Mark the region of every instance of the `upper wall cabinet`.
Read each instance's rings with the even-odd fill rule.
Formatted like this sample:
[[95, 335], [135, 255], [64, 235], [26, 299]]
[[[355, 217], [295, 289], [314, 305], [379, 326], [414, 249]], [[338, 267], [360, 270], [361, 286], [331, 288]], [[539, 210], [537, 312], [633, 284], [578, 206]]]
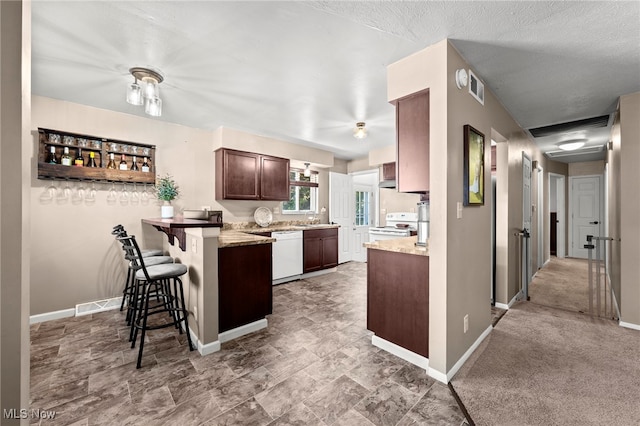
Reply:
[[[155, 146], [133, 142], [112, 139], [48, 129], [38, 128], [38, 179], [59, 179], [143, 183], [155, 184]], [[109, 162], [112, 157], [114, 162]]]
[[216, 165], [216, 199], [241, 200], [265, 200], [286, 201], [290, 199], [289, 188], [289, 160], [281, 158], [223, 148], [215, 151]]
[[429, 174], [430, 143], [429, 138], [429, 91], [423, 91], [395, 101], [396, 111], [397, 151], [397, 188], [398, 192], [422, 193], [428, 192], [430, 187]]

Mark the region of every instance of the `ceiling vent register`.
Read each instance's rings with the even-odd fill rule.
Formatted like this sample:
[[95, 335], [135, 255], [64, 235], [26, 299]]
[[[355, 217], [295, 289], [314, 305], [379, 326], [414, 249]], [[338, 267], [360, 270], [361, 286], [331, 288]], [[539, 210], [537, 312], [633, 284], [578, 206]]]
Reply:
[[600, 128], [607, 127], [609, 122], [609, 115], [604, 115], [600, 116], [579, 120], [534, 128], [530, 128], [529, 131], [534, 138], [537, 138], [578, 131], [588, 129]]

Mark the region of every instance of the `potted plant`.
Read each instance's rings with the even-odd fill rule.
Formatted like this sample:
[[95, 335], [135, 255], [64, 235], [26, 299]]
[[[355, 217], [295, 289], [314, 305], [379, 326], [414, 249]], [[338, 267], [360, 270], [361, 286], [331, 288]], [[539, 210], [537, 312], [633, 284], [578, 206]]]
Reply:
[[179, 193], [179, 188], [173, 178], [170, 174], [167, 174], [163, 177], [157, 177], [155, 188], [156, 188], [156, 195], [159, 200], [165, 202], [161, 207], [161, 218], [172, 218], [174, 211], [171, 201], [178, 197]]

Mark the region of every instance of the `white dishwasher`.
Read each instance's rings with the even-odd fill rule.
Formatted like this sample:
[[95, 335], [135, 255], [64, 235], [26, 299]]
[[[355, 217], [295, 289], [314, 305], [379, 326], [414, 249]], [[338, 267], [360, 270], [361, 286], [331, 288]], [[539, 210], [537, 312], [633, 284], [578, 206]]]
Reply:
[[302, 274], [303, 270], [303, 231], [288, 231], [272, 232], [271, 237], [276, 240], [272, 245], [272, 265], [273, 283], [277, 284], [288, 281], [284, 278], [295, 277]]

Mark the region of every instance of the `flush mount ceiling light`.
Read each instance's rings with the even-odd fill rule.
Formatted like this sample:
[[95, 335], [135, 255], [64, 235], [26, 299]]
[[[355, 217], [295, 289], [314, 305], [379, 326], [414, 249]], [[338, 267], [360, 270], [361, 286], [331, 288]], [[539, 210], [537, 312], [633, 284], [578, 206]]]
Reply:
[[305, 165], [304, 176], [306, 177], [310, 177], [311, 175], [311, 171], [309, 167], [310, 165], [310, 163], [304, 163]]
[[134, 82], [127, 87], [127, 92], [126, 99], [129, 104], [140, 106], [144, 104], [145, 108], [145, 112], [149, 115], [159, 117], [162, 113], [162, 101], [159, 96], [159, 85], [164, 79], [162, 75], [158, 72], [147, 68], [139, 67], [133, 67], [128, 70], [134, 78]]
[[587, 140], [585, 139], [573, 139], [575, 140], [571, 140], [563, 142], [558, 144], [558, 147], [562, 150], [567, 151], [571, 151], [576, 150], [582, 148], [585, 144]]
[[362, 139], [367, 137], [367, 130], [365, 127], [365, 122], [358, 122], [353, 130], [353, 135], [355, 138]]

